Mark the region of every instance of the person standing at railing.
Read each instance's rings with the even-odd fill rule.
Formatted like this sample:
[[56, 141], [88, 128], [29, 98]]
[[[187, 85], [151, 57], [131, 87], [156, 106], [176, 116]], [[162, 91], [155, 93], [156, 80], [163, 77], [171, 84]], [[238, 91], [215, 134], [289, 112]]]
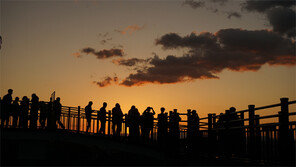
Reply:
[[3, 97], [2, 102], [3, 111], [1, 111], [2, 116], [1, 119], [1, 127], [3, 127], [5, 123], [5, 127], [8, 127], [9, 121], [11, 110], [12, 98], [13, 90], [11, 89], [9, 89], [7, 94]]
[[192, 139], [194, 139], [198, 136], [199, 130], [199, 117], [196, 111], [197, 110], [192, 110], [191, 113], [188, 118], [188, 137]]
[[139, 133], [140, 119], [140, 114], [137, 108], [133, 105], [129, 111], [126, 119], [126, 124], [129, 128], [129, 137], [132, 139], [130, 140], [136, 141], [138, 139], [140, 132]]
[[65, 129], [65, 127], [61, 121], [60, 121], [62, 106], [60, 102], [60, 97], [57, 97], [53, 104], [53, 107], [55, 115], [56, 122], [60, 125], [62, 129]]
[[40, 104], [40, 116], [39, 120], [41, 127], [41, 129], [44, 129], [45, 128], [45, 124], [47, 116], [47, 107], [44, 101], [41, 101]]
[[157, 124], [158, 130], [157, 135], [157, 139], [160, 144], [163, 144], [165, 141], [167, 137], [168, 129], [168, 116], [166, 112], [165, 114], [165, 108], [163, 107], [161, 108], [161, 112], [162, 113], [158, 114], [158, 120]]
[[53, 100], [51, 96], [50, 99], [50, 100], [46, 106], [47, 120], [47, 126], [48, 130], [53, 130], [57, 128], [56, 125], [56, 118], [55, 113], [53, 109]]
[[28, 121], [29, 105], [29, 100], [27, 96], [23, 96], [20, 106], [20, 115], [19, 124], [21, 128], [28, 128]]
[[13, 123], [12, 127], [15, 128], [17, 127], [18, 121], [19, 116], [20, 112], [19, 97], [16, 97], [12, 104], [12, 109]]
[[37, 129], [38, 112], [39, 108], [39, 98], [36, 94], [32, 94], [31, 104], [30, 117], [30, 128], [33, 129]]
[[142, 134], [144, 141], [148, 141], [149, 140], [149, 136], [150, 132], [152, 133], [153, 126], [154, 122], [154, 118], [155, 112], [153, 108], [151, 107], [147, 107], [145, 111], [143, 113], [141, 117], [142, 119], [142, 125], [141, 130], [142, 128]]
[[93, 113], [92, 106], [93, 102], [91, 100], [85, 108], [85, 113], [87, 121], [87, 126], [86, 131], [87, 133], [89, 129], [91, 124], [91, 117], [92, 111]]
[[112, 125], [113, 135], [116, 136], [120, 136], [121, 131], [122, 127], [123, 118], [123, 114], [119, 104], [117, 102], [115, 106], [112, 110]]
[[172, 120], [171, 124], [172, 128], [172, 137], [176, 140], [178, 140], [180, 137], [180, 130], [179, 123], [181, 120], [181, 118], [177, 112], [177, 111], [175, 108], [172, 114]]
[[99, 122], [100, 120], [100, 126], [101, 124], [100, 128], [99, 133], [103, 133], [101, 134], [105, 135], [105, 131], [106, 119], [106, 115], [107, 111], [106, 110], [107, 104], [108, 103], [104, 102], [102, 107], [100, 109], [97, 114], [98, 118]]

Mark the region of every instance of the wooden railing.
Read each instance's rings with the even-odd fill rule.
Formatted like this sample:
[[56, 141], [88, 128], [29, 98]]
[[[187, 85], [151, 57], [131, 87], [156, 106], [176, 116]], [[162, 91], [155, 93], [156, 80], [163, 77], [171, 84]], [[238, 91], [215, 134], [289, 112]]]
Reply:
[[[249, 105], [248, 109], [232, 112], [228, 110], [222, 115], [210, 114], [206, 117], [200, 118], [198, 128], [200, 128], [198, 136], [199, 151], [206, 152], [214, 156], [238, 156], [247, 157], [253, 160], [263, 161], [268, 163], [279, 162], [295, 162], [296, 121], [296, 112], [295, 107], [296, 101], [291, 101], [287, 98], [281, 98], [280, 103], [261, 107], [255, 107], [255, 105]], [[86, 125], [87, 123], [84, 108], [79, 107], [62, 106], [61, 118], [60, 119], [66, 130], [76, 133], [86, 133]], [[188, 117], [192, 111], [188, 109], [187, 113], [179, 113], [183, 118], [180, 128], [180, 140], [188, 140]], [[99, 110], [94, 110], [91, 116], [91, 125], [89, 131], [90, 134], [97, 134], [100, 127], [97, 114]], [[112, 121], [111, 110], [108, 110], [106, 118], [106, 127], [105, 131], [107, 136], [112, 136]], [[127, 114], [124, 113], [121, 136], [126, 137], [129, 135], [129, 130], [126, 124], [126, 120]], [[153, 141], [157, 142], [157, 119], [154, 119], [154, 126], [149, 138]], [[265, 115], [261, 114], [268, 109], [278, 109], [276, 113], [269, 113]], [[9, 122], [9, 127], [12, 127], [12, 116]], [[271, 121], [266, 121], [262, 123], [263, 120], [268, 120], [271, 119]], [[38, 120], [38, 125], [40, 128], [40, 124]], [[61, 128], [58, 124], [57, 128]], [[235, 147], [235, 149], [231, 149], [231, 147]]]

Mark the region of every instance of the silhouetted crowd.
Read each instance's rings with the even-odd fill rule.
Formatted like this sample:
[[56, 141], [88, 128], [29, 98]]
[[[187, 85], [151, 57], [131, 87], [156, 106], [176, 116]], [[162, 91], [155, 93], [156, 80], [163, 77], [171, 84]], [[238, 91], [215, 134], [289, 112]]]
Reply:
[[[38, 116], [39, 118], [40, 128], [43, 129], [47, 128], [50, 129], [56, 129], [58, 123], [62, 129], [66, 129], [60, 120], [62, 105], [61, 105], [59, 96], [54, 102], [50, 98], [50, 102], [46, 103], [43, 101], [39, 101], [39, 97], [35, 94], [31, 94], [31, 100], [26, 96], [23, 97], [21, 101], [20, 101], [19, 97], [15, 97], [14, 102], [12, 98], [13, 90], [9, 89], [7, 94], [0, 100], [1, 108], [1, 127], [8, 127], [10, 118], [12, 117], [12, 127], [15, 128], [17, 127], [26, 129], [28, 128], [33, 129], [37, 129]], [[47, 121], [47, 126], [45, 125]]]
[[[152, 137], [154, 133], [153, 129], [155, 120], [157, 120], [156, 129], [155, 133], [157, 138], [158, 143], [168, 143], [168, 141], [177, 145], [180, 138], [180, 124], [181, 118], [176, 109], [167, 113], [163, 107], [160, 109], [160, 113], [155, 119], [155, 110], [151, 107], [147, 107], [141, 115], [137, 108], [133, 104], [124, 119], [124, 115], [121, 109], [120, 104], [116, 103], [116, 105], [112, 108], [110, 121], [112, 133], [114, 137], [119, 137], [122, 131], [123, 122], [127, 128], [128, 126], [129, 140], [136, 142], [140, 139], [145, 142], [148, 142]], [[39, 101], [39, 97], [33, 93], [30, 100], [26, 95], [20, 100], [18, 96], [13, 100], [12, 98], [13, 90], [9, 89], [7, 94], [1, 99], [1, 127], [8, 127], [9, 125], [13, 128], [24, 128], [37, 129], [37, 125], [38, 119], [40, 124], [39, 128], [52, 130], [57, 129], [58, 124], [60, 128], [65, 129], [65, 127], [61, 121], [62, 107], [59, 96], [54, 100], [51, 98], [49, 102]], [[219, 118], [215, 124], [216, 130], [217, 142], [225, 148], [222, 150], [233, 148], [231, 152], [239, 151], [238, 149], [242, 147], [238, 141], [244, 140], [244, 131], [241, 129], [231, 129], [231, 127], [238, 127], [243, 126], [243, 121], [234, 121], [239, 119], [234, 107], [233, 107], [224, 114], [222, 113], [216, 118]], [[105, 101], [102, 106], [97, 112], [97, 118], [92, 117], [93, 110], [92, 107], [93, 103], [91, 100], [84, 109], [87, 123], [86, 132], [89, 132], [91, 125], [91, 121], [97, 119], [97, 132], [105, 136], [106, 132], [107, 110], [106, 111], [107, 104]], [[187, 114], [187, 139], [193, 143], [199, 140], [200, 132], [200, 120], [196, 110], [189, 110]], [[9, 124], [9, 120], [13, 120], [11, 124]], [[231, 147], [235, 145], [239, 147]], [[198, 147], [193, 144], [193, 147]]]

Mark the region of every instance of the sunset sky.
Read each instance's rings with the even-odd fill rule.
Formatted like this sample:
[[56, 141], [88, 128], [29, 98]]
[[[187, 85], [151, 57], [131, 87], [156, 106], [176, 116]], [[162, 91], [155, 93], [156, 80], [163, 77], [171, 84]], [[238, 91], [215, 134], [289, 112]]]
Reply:
[[129, 1], [72, 1], [68, 0], [58, 1], [43, 0], [39, 1], [11, 1], [1, 0], [1, 31], [2, 41], [0, 62], [1, 66], [1, 97], [7, 93], [7, 89], [12, 88], [14, 92], [13, 97], [31, 96], [35, 92], [41, 100], [48, 101], [51, 93], [56, 90], [56, 95], [60, 97], [63, 105], [85, 107], [90, 100], [94, 102], [93, 109], [99, 109], [105, 100], [108, 104], [108, 109], [112, 109], [117, 101], [122, 107], [123, 112], [128, 112], [131, 105], [135, 105], [142, 113], [147, 106], [153, 106], [157, 113], [161, 107], [165, 107], [168, 111], [177, 108], [180, 112], [184, 112], [188, 109], [196, 109], [201, 117], [205, 116], [209, 113], [220, 113], [232, 106], [238, 109], [246, 109], [250, 103], [259, 106], [278, 103], [281, 97], [287, 97], [292, 100], [296, 100], [295, 81], [295, 4], [290, 1], [283, 3], [274, 3], [267, 1], [263, 4], [256, 1], [239, 0], [179, 1], [153, 1], [149, 0]]

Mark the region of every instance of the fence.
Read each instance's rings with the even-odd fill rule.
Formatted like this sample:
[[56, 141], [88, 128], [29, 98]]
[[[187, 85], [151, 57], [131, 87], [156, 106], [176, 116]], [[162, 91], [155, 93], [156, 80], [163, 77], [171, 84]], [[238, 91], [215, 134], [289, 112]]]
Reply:
[[[255, 107], [255, 105], [249, 105], [247, 110], [235, 111], [233, 108], [220, 115], [212, 114], [208, 114], [208, 117], [200, 118], [198, 126], [199, 130], [198, 137], [202, 140], [198, 140], [199, 144], [199, 150], [205, 152], [209, 153], [209, 155], [220, 156], [226, 155], [230, 156], [247, 157], [253, 160], [263, 161], [268, 163], [279, 162], [295, 162], [295, 148], [296, 134], [295, 107], [296, 101], [291, 101], [287, 98], [281, 98], [280, 103], [261, 107]], [[61, 118], [60, 119], [64, 125], [66, 130], [77, 133], [86, 133], [86, 125], [87, 123], [84, 108], [76, 107], [62, 106]], [[187, 116], [187, 119], [180, 121], [185, 123], [180, 126], [180, 140], [188, 140], [188, 118], [192, 111], [188, 109], [187, 113], [179, 113], [179, 115]], [[91, 116], [91, 125], [89, 131], [90, 134], [97, 134], [101, 126], [97, 115], [99, 110], [94, 110]], [[112, 136], [112, 119], [111, 110], [108, 110], [106, 118], [106, 126], [105, 128], [107, 136]], [[129, 133], [129, 129], [126, 125], [126, 120], [127, 114], [124, 113], [121, 136], [127, 137]], [[157, 119], [154, 119], [154, 124], [152, 132], [150, 134], [150, 140], [157, 142]], [[269, 114], [261, 116], [259, 114], [268, 109], [278, 109], [277, 114]], [[9, 127], [12, 127], [12, 118], [10, 118]], [[292, 108], [293, 107], [293, 112], [289, 112]], [[264, 120], [272, 120], [270, 121], [262, 121]], [[61, 128], [59, 124], [57, 128]], [[39, 121], [37, 126], [40, 126]]]

